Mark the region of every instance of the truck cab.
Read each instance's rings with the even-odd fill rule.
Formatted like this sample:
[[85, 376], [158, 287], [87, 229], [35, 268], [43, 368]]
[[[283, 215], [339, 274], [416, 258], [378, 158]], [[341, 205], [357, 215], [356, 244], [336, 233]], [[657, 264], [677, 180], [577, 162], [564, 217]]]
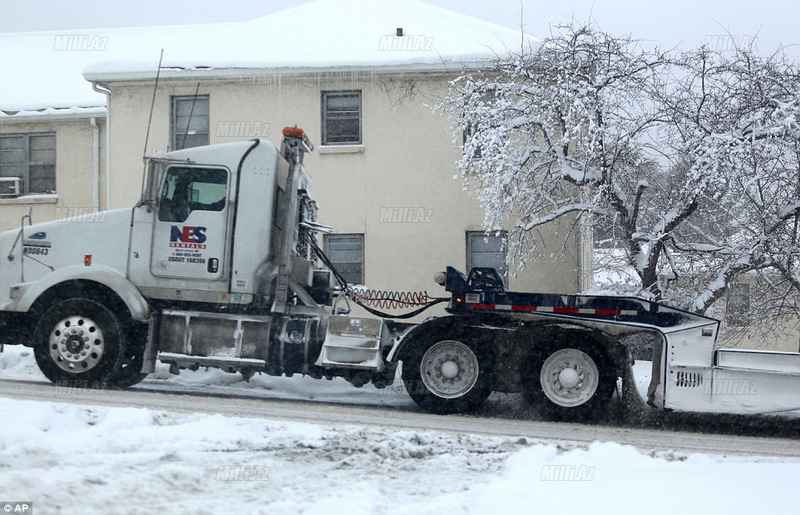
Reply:
[[[266, 282], [279, 271], [279, 247], [283, 242], [287, 216], [301, 217], [299, 213], [287, 214], [284, 210], [289, 162], [272, 144], [258, 140], [194, 148], [149, 157], [148, 175], [143, 198], [132, 211], [127, 277], [151, 301], [216, 304], [220, 306], [239, 307], [258, 301], [262, 307], [269, 308]], [[296, 167], [294, 191], [299, 192], [294, 207], [303, 210], [303, 217], [313, 216], [317, 207], [311, 197], [312, 180], [301, 165]], [[311, 266], [307, 254], [301, 257], [295, 247], [290, 254], [295, 278], [302, 286], [309, 287]], [[290, 227], [293, 247], [302, 236], [296, 227]]]
[[320, 265], [314, 253], [316, 232], [330, 230], [316, 222], [317, 206], [312, 197], [312, 180], [303, 165], [303, 156], [313, 148], [301, 129], [286, 128], [280, 149], [263, 139], [200, 147], [149, 156], [141, 200], [132, 208], [104, 212], [105, 223], [90, 226], [66, 220], [23, 226], [0, 236], [0, 249], [9, 256], [0, 269], [0, 286], [12, 294], [0, 302], [8, 342], [33, 346], [39, 367], [53, 382], [80, 380], [99, 385], [131, 386], [153, 371], [156, 360], [170, 364], [173, 371], [211, 365], [249, 377], [256, 372], [291, 375], [297, 373], [331, 377], [339, 375], [361, 385], [373, 380], [389, 383], [395, 369], [385, 370], [381, 354], [388, 337], [384, 322], [332, 314], [334, 284], [330, 270]]

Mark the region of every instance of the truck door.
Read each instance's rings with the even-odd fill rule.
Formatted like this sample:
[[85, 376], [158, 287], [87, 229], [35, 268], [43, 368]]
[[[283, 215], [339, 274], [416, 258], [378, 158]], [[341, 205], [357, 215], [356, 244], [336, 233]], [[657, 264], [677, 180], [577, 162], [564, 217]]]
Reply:
[[227, 201], [230, 184], [230, 173], [225, 167], [191, 166], [181, 164], [168, 167], [159, 197], [158, 213], [154, 221], [150, 266], [151, 272], [156, 277], [213, 281], [221, 279], [224, 273], [229, 210]]

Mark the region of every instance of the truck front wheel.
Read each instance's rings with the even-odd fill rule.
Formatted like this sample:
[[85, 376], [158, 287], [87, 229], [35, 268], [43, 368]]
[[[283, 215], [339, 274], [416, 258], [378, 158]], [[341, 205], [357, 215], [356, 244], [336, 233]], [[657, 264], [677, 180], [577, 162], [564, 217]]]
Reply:
[[66, 382], [72, 384], [76, 383], [88, 387], [103, 387], [111, 375], [118, 371], [125, 354], [125, 335], [120, 322], [116, 315], [102, 304], [89, 299], [73, 298], [55, 304], [40, 317], [34, 332], [34, 353], [39, 368], [48, 379], [56, 383]]
[[473, 342], [465, 338], [438, 340], [423, 346], [411, 356], [403, 361], [402, 378], [406, 389], [413, 400], [421, 407], [433, 413], [443, 414], [467, 412], [477, 408], [491, 394], [492, 380], [492, 369], [490, 355]]
[[139, 347], [135, 347], [128, 350], [127, 354], [118, 370], [107, 379], [108, 386], [116, 388], [127, 388], [136, 385], [146, 378], [149, 374], [140, 372], [143, 364], [143, 348]]
[[550, 419], [563, 420], [583, 420], [597, 418], [603, 413], [614, 392], [615, 380], [613, 365], [597, 347], [581, 341], [574, 341], [562, 346], [548, 346], [533, 350], [524, 364], [522, 374], [525, 397], [540, 413]]

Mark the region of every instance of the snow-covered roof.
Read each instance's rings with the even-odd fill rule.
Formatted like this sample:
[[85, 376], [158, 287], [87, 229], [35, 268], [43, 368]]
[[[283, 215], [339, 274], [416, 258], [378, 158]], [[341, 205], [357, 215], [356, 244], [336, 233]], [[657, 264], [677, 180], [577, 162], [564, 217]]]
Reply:
[[[0, 36], [0, 69], [7, 71], [0, 75], [0, 118], [22, 111], [28, 116], [48, 108], [92, 108], [105, 105], [105, 96], [93, 90], [89, 81], [126, 80], [146, 80], [155, 77], [160, 51], [164, 50], [161, 78], [238, 77], [269, 75], [317, 73], [328, 71], [366, 71], [370, 72], [459, 70], [462, 64], [477, 65], [509, 50], [519, 50], [523, 44], [535, 44], [536, 39], [511, 29], [415, 0], [319, 0], [248, 21], [212, 24], [5, 34]], [[403, 28], [403, 37], [397, 37], [397, 28]]]

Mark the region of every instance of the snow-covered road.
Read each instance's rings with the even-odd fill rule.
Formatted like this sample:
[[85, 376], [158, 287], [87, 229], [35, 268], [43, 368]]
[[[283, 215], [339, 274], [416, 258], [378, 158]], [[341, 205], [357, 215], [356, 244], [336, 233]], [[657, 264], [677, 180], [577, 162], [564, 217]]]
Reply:
[[[150, 385], [125, 391], [80, 390], [57, 388], [50, 383], [0, 380], [0, 397], [21, 400], [55, 401], [68, 404], [155, 409], [173, 412], [196, 413], [322, 424], [340, 427], [354, 425], [392, 430], [419, 430], [507, 437], [522, 437], [564, 445], [581, 443], [586, 444], [599, 440], [631, 445], [644, 449], [677, 450], [684, 452], [711, 452], [726, 455], [743, 455], [800, 457], [800, 439], [763, 437], [653, 429], [651, 423], [645, 427], [636, 427], [619, 420], [600, 425], [546, 422], [533, 417], [525, 419], [502, 416], [501, 409], [511, 407], [511, 402], [499, 400], [490, 401], [486, 411], [471, 416], [438, 416], [422, 412], [414, 406], [381, 406], [367, 403], [297, 399], [273, 399], [257, 396], [241, 397], [234, 391], [210, 393], [184, 388], [167, 388]], [[794, 421], [773, 419], [775, 425], [798, 424]], [[709, 424], [721, 417], [704, 417]], [[752, 418], [759, 421], [761, 430], [766, 419]]]
[[[139, 387], [124, 392], [59, 388], [42, 381], [28, 350], [7, 347], [0, 360], [0, 501], [33, 501], [37, 514], [64, 513], [329, 513], [546, 513], [565, 512], [620, 513], [671, 513], [682, 511], [741, 513], [789, 511], [795, 503], [793, 486], [800, 473], [800, 444], [797, 418], [753, 417], [743, 419], [678, 417], [612, 420], [602, 425], [558, 424], [541, 421], [513, 396], [493, 396], [477, 416], [434, 416], [420, 412], [401, 390], [355, 389], [346, 383], [256, 376], [248, 385], [237, 376], [213, 371], [168, 376], [163, 368]], [[675, 428], [689, 425], [691, 432], [658, 430], [663, 426]], [[779, 438], [749, 437], [762, 431], [783, 436]], [[722, 434], [707, 434], [697, 429], [710, 429]]]

